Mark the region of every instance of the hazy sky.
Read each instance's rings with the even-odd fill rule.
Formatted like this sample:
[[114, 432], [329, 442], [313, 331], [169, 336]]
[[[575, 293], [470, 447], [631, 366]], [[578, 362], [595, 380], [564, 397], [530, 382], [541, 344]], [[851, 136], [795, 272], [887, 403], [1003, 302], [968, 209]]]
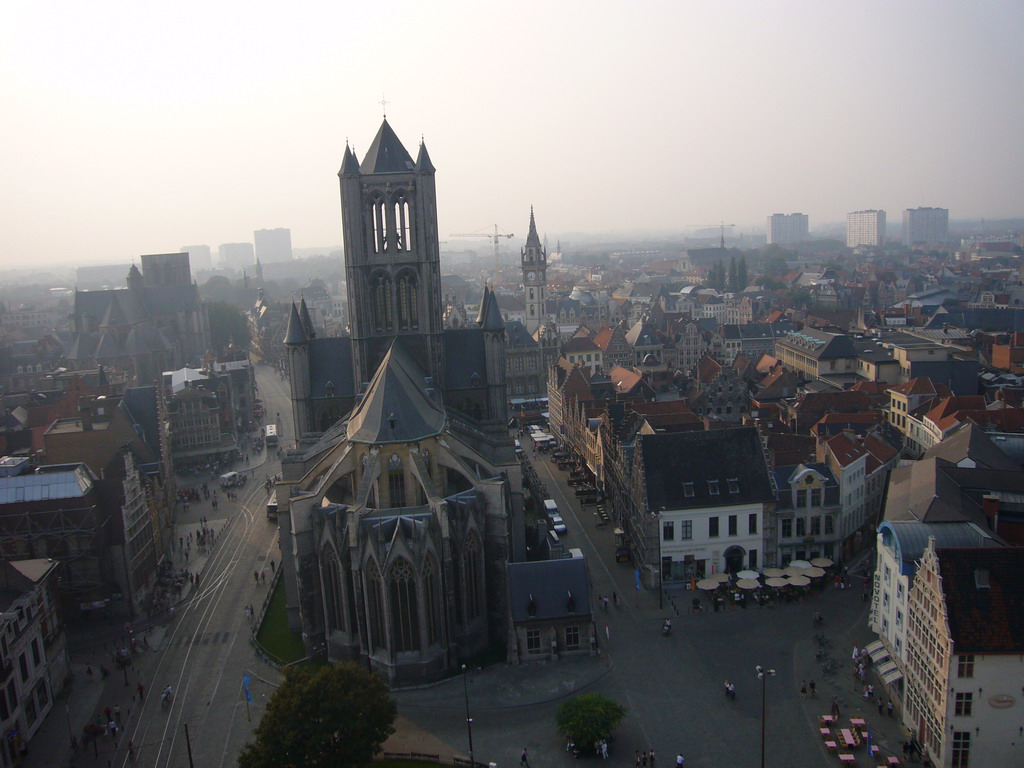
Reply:
[[775, 211], [809, 213], [811, 225], [842, 220], [850, 209], [885, 208], [894, 234], [903, 207], [948, 206], [953, 218], [1023, 216], [1021, 172], [1024, 168], [1024, 2], [691, 1], [389, 2], [62, 2], [6, 0], [0, 4], [0, 207], [0, 268], [46, 261], [119, 261], [188, 244], [251, 241], [254, 228], [290, 227], [295, 247], [341, 243], [337, 172], [347, 137], [362, 157], [380, 124], [383, 93], [390, 122], [413, 156], [422, 133], [437, 169], [440, 232], [467, 232], [495, 224], [522, 237], [533, 203], [540, 231], [550, 234], [641, 229], [673, 230], [723, 219], [750, 230]]

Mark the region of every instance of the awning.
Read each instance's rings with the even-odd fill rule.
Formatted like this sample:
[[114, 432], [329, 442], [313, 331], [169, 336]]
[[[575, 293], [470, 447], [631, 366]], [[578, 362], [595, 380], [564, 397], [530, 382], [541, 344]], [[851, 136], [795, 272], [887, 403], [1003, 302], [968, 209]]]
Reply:
[[898, 668], [895, 662], [891, 660], [889, 660], [879, 666], [876, 670], [879, 676], [883, 677]]
[[902, 673], [894, 666], [891, 670], [881, 676], [881, 679], [884, 685], [888, 686], [903, 677]]
[[865, 646], [864, 650], [868, 652], [872, 662], [877, 663], [884, 659], [888, 658], [890, 654], [881, 640], [877, 640]]

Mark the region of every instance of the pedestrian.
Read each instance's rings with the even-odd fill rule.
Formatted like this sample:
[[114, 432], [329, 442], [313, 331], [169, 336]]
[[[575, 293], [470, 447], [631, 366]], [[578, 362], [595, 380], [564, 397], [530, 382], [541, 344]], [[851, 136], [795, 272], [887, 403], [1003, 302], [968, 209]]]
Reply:
[[272, 571], [272, 575], [276, 570], [275, 561], [272, 559], [270, 562], [271, 569]]
[[265, 575], [265, 570], [263, 570], [260, 575], [261, 581], [264, 585], [266, 580]]
[[639, 750], [635, 751], [635, 764], [636, 768], [640, 768], [640, 764], [641, 758]]
[[809, 682], [809, 686], [811, 698], [816, 698], [816, 684], [813, 679]]
[[676, 768], [683, 768], [685, 760], [681, 753], [677, 753], [676, 760]]
[[527, 748], [524, 747], [522, 751], [521, 756], [520, 765], [526, 767], [524, 768], [529, 768], [528, 755]]
[[887, 704], [886, 707], [887, 714], [889, 717], [893, 717], [894, 711], [894, 705], [892, 700], [890, 699]]
[[610, 640], [610, 631], [608, 623], [606, 621], [605, 625], [605, 629], [606, 639]]
[[116, 737], [118, 733], [118, 727], [116, 723], [112, 720], [108, 722], [108, 729], [113, 737], [117, 738]]
[[648, 753], [649, 768], [654, 768], [655, 764], [655, 753], [652, 748]]
[[883, 714], [884, 704], [884, 698], [880, 696], [878, 702], [878, 714], [881, 715]]
[[91, 666], [92, 665], [87, 665], [86, 673], [88, 678], [91, 680], [93, 677], [93, 670]]
[[645, 751], [641, 753], [641, 768], [648, 768], [648, 753]]
[[259, 574], [258, 570], [254, 570], [254, 580], [257, 586], [259, 583]]
[[612, 596], [612, 598], [613, 604], [617, 606], [617, 592], [613, 591]]
[[833, 697], [831, 708], [831, 715], [835, 718], [840, 718], [840, 709], [838, 701]]
[[807, 698], [807, 686], [806, 681], [801, 681], [800, 691], [802, 698]]
[[144, 699], [144, 686], [140, 681], [137, 685], [138, 699], [139, 697], [140, 702]]
[[600, 742], [600, 747], [601, 755], [603, 759], [608, 759], [608, 748], [607, 741], [602, 739]]
[[119, 705], [115, 704], [113, 708], [113, 712], [115, 721], [119, 724], [121, 723], [121, 709]]

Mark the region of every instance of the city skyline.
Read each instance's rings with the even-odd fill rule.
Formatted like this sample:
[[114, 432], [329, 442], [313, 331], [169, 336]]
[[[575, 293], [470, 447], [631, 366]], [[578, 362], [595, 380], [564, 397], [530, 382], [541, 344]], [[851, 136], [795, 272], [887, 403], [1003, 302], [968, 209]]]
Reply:
[[[0, 130], [8, 154], [0, 195], [6, 218], [0, 230], [0, 269], [27, 264], [120, 262], [141, 254], [174, 251], [183, 243], [248, 242], [256, 229], [288, 227], [296, 250], [341, 243], [336, 176], [347, 140], [362, 158], [384, 114], [413, 155], [422, 134], [437, 169], [439, 235], [498, 227], [524, 238], [531, 203], [542, 235], [686, 231], [724, 219], [746, 233], [763, 229], [766, 216], [782, 210], [807, 213], [811, 231], [863, 209], [949, 208], [952, 220], [1024, 216], [1023, 196], [1007, 169], [1024, 165], [1024, 152], [1008, 127], [1024, 116], [1024, 99], [1017, 88], [1024, 58], [1014, 40], [1024, 26], [1024, 7], [996, 2], [944, 9], [916, 2], [843, 6], [791, 1], [743, 8], [742, 15], [718, 3], [639, 4], [627, 14], [611, 3], [522, 4], [512, 13], [486, 13], [470, 3], [400, 4], [383, 20], [376, 9], [256, 5], [240, 18], [219, 5], [190, 4], [165, 13], [116, 2], [97, 9], [68, 8], [55, 21], [34, 5], [5, 10], [0, 92], [13, 117]], [[999, 106], [1000, 119], [978, 121], [969, 116], [979, 103]], [[863, 91], [871, 93], [871, 111], [858, 108]]]

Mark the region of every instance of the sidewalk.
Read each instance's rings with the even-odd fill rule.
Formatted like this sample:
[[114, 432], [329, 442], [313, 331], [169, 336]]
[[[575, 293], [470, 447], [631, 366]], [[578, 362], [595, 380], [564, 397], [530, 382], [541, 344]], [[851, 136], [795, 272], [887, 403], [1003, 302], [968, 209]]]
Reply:
[[[149, 679], [149, 669], [173, 620], [165, 612], [150, 618], [142, 617], [130, 622], [138, 646], [130, 667], [119, 669], [113, 660], [117, 650], [129, 646], [124, 617], [89, 621], [66, 629], [70, 658], [71, 682], [55, 699], [52, 708], [28, 745], [29, 749], [23, 764], [27, 768], [52, 768], [75, 765], [105, 765], [127, 755], [127, 741], [123, 738], [101, 737], [87, 749], [81, 743], [84, 725], [97, 721], [107, 707], [120, 706], [122, 726], [131, 726], [140, 703], [138, 685]], [[237, 512], [237, 502], [227, 500], [223, 491], [217, 487], [219, 507], [214, 510], [210, 499], [190, 504], [189, 511], [177, 508], [173, 539], [174, 550], [172, 561], [176, 570], [186, 568], [200, 577], [199, 584], [202, 588], [207, 562], [221, 542], [220, 536], [229, 518]], [[215, 531], [215, 542], [200, 549], [195, 543], [202, 516], [208, 519], [207, 527]], [[238, 468], [238, 472], [255, 470], [265, 464], [268, 455], [263, 451]], [[194, 586], [186, 580], [179, 595], [173, 598], [176, 607], [191, 599]], [[187, 540], [191, 532], [193, 545], [187, 561], [178, 547], [179, 538]], [[245, 492], [262, 483], [262, 475], [255, 473]], [[70, 745], [72, 734], [79, 740], [78, 755], [72, 752]], [[203, 479], [197, 480], [181, 487], [196, 487]], [[103, 666], [109, 671], [105, 679], [101, 672]], [[144, 697], [154, 693], [145, 687]]]

